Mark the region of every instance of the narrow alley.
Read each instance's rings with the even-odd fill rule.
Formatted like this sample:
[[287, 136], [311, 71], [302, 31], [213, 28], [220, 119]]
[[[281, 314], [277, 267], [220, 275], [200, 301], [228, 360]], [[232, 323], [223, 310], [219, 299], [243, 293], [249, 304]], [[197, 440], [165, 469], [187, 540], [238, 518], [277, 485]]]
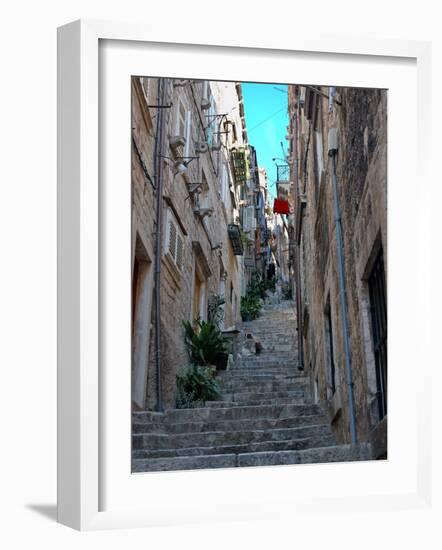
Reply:
[[132, 138], [132, 197], [131, 266], [132, 273], [131, 362], [132, 467], [134, 472], [374, 460], [387, 460], [388, 389], [387, 354], [387, 90], [319, 85], [204, 80], [133, 76], [131, 80]]

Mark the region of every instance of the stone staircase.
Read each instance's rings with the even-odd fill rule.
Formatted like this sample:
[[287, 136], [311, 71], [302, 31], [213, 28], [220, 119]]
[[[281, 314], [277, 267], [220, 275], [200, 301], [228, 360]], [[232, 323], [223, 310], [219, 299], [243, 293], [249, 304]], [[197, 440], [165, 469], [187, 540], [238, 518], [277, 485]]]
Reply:
[[132, 467], [134, 472], [290, 464], [366, 460], [370, 458], [369, 445], [337, 445], [328, 420], [319, 404], [313, 404], [308, 377], [297, 368], [297, 348], [295, 316], [293, 302], [285, 301], [278, 304], [266, 304], [259, 319], [242, 324], [242, 338], [249, 334], [262, 343], [262, 352], [256, 355], [243, 353], [236, 369], [220, 372], [218, 378], [222, 391], [221, 400], [207, 403], [201, 408], [168, 410], [164, 413], [140, 412], [133, 413], [133, 452]]

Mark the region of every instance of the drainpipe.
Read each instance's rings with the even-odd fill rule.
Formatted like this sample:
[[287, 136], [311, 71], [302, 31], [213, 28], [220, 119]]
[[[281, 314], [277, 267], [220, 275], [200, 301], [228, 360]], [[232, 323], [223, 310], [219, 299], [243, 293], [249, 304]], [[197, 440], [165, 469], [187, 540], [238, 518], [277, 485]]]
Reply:
[[335, 226], [337, 247], [339, 288], [341, 311], [342, 327], [344, 343], [345, 366], [346, 380], [348, 391], [348, 402], [350, 418], [350, 431], [352, 445], [357, 443], [356, 421], [354, 395], [354, 388], [351, 363], [349, 339], [348, 322], [344, 268], [344, 249], [343, 244], [341, 215], [337, 187], [336, 164], [336, 158], [338, 150], [338, 145], [337, 132], [336, 128], [330, 128], [328, 136], [328, 154], [332, 159], [332, 183], [335, 218]]
[[[301, 234], [298, 235], [298, 228], [302, 228], [302, 224], [296, 220], [296, 224], [294, 237], [296, 253], [295, 278], [296, 278], [296, 299], [297, 319], [298, 335], [297, 333], [298, 345], [298, 370], [303, 371], [304, 369], [303, 331], [302, 306], [301, 281], [300, 264], [301, 260], [300, 241]], [[302, 207], [300, 203], [301, 199], [299, 176], [298, 136], [298, 106], [294, 116], [294, 128], [295, 132], [294, 143], [295, 165], [294, 170], [295, 173], [297, 205], [297, 212], [298, 216], [302, 216]], [[300, 100], [298, 96], [296, 100]]]
[[158, 107], [155, 136], [154, 155], [154, 167], [156, 194], [156, 227], [155, 250], [155, 316], [156, 378], [157, 411], [162, 412], [163, 410], [161, 378], [161, 306], [160, 302], [161, 276], [162, 236], [162, 210], [163, 182], [163, 162], [162, 157], [163, 153], [164, 111], [160, 106], [164, 105], [165, 91], [165, 79], [159, 77], [157, 93]]

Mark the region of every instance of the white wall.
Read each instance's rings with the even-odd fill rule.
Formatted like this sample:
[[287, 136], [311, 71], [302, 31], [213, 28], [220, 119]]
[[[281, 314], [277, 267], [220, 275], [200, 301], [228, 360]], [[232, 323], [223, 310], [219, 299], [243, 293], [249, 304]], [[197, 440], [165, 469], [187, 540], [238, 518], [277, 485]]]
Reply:
[[[56, 140], [56, 27], [79, 17], [105, 19], [146, 21], [146, 25], [162, 25], [169, 36], [173, 36], [173, 26], [185, 24], [189, 40], [218, 41], [237, 32], [266, 46], [284, 35], [289, 36], [306, 27], [309, 13], [319, 14], [312, 25], [315, 35], [337, 33], [435, 41], [433, 66], [438, 68], [433, 84], [435, 98], [441, 89], [442, 41], [437, 1], [423, 0], [417, 4], [408, 0], [401, 3], [376, 0], [359, 6], [351, 0], [317, 1], [311, 13], [306, 2], [280, 1], [270, 5], [226, 0], [213, 11], [206, 1], [147, 2], [143, 0], [66, 0], [62, 2], [19, 0], [3, 4], [1, 41], [2, 65], [2, 85], [0, 89], [1, 169], [0, 229], [2, 261], [0, 292], [1, 329], [0, 362], [3, 379], [0, 406], [2, 433], [1, 503], [2, 525], [0, 540], [4, 548], [84, 549], [134, 547], [195, 549], [206, 548], [209, 540], [211, 548], [291, 548], [295, 545], [311, 548], [353, 548], [355, 540], [360, 550], [372, 547], [373, 537], [360, 535], [375, 529], [385, 548], [437, 548], [441, 539], [437, 519], [442, 512], [402, 512], [369, 518], [356, 512], [342, 518], [338, 509], [320, 519], [314, 513], [286, 524], [272, 522], [213, 525], [80, 534], [58, 525], [46, 517], [54, 515], [56, 468]], [[442, 202], [441, 186], [437, 186], [431, 208], [436, 209]], [[442, 235], [440, 217], [434, 216], [434, 234]], [[435, 127], [441, 128], [441, 111], [434, 109]], [[337, 523], [345, 526], [345, 535], [334, 537]], [[441, 264], [434, 267], [434, 280], [442, 280]], [[442, 462], [439, 436], [434, 465]], [[440, 469], [434, 473], [435, 485], [440, 488]], [[440, 287], [434, 293], [435, 304], [441, 300]], [[434, 434], [440, 431], [440, 422], [433, 421]], [[432, 385], [435, 393], [442, 385], [440, 379]], [[440, 258], [441, 246], [433, 255]], [[165, 13], [168, 22], [161, 22]]]

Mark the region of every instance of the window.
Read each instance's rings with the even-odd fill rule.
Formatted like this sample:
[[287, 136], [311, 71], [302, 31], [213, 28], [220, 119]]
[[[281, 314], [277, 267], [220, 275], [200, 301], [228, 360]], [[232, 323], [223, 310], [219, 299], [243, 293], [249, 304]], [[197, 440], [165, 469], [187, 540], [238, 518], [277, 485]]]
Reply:
[[321, 109], [322, 104], [319, 95], [315, 94], [315, 113], [313, 119], [313, 143], [314, 149], [313, 153], [314, 157], [314, 169], [315, 191], [315, 196], [318, 200], [324, 169], [324, 158], [323, 145]]
[[176, 136], [182, 137], [185, 141], [184, 152], [184, 157], [188, 157], [191, 156], [191, 145], [192, 137], [191, 126], [192, 122], [191, 111], [187, 110], [181, 98], [178, 98], [175, 116], [175, 128]]
[[181, 99], [177, 99], [177, 104], [175, 117], [176, 123], [175, 130], [177, 136], [184, 137], [186, 136], [186, 110], [184, 104]]
[[234, 143], [237, 141], [237, 131], [235, 122], [232, 121], [230, 124], [231, 124], [231, 142]]
[[204, 82], [203, 80], [202, 98], [203, 101], [208, 100], [209, 100], [209, 83], [206, 79]]
[[149, 92], [149, 78], [142, 77], [140, 80], [141, 80], [141, 82], [142, 86], [146, 101], [148, 100]]
[[387, 414], [387, 308], [385, 278], [383, 252], [382, 247], [378, 254], [370, 274], [368, 281], [372, 330], [373, 347], [375, 363], [376, 385], [376, 391], [378, 407], [379, 421]]
[[203, 169], [201, 169], [201, 180], [202, 184], [201, 186], [200, 193], [196, 194], [196, 198], [199, 208], [210, 208], [209, 199], [209, 188], [206, 175]]
[[210, 102], [210, 106], [207, 112], [206, 117], [206, 141], [211, 148], [215, 143], [216, 139], [220, 136], [214, 135], [218, 132], [217, 123], [217, 117], [215, 116], [216, 112], [215, 103], [213, 97], [208, 91], [209, 95], [206, 99]]
[[326, 356], [326, 360], [328, 368], [330, 385], [332, 396], [336, 391], [336, 371], [334, 355], [333, 334], [333, 330], [331, 310], [330, 303], [330, 297], [328, 297], [326, 306], [325, 311], [325, 334]]
[[227, 202], [229, 190], [229, 177], [228, 170], [226, 165], [223, 161], [221, 162], [219, 179], [220, 183], [220, 194], [221, 200], [227, 208]]
[[244, 216], [244, 225], [243, 227], [244, 231], [251, 231], [253, 228], [255, 217], [254, 218], [255, 213], [255, 209], [254, 206], [248, 206], [243, 210]]
[[176, 266], [181, 271], [183, 267], [183, 257], [184, 239], [178, 224], [170, 208], [167, 212], [166, 225], [166, 230], [165, 251], [173, 261]]
[[329, 112], [333, 111], [334, 104], [335, 100], [336, 92], [336, 87], [329, 87], [329, 99], [328, 106]]
[[186, 111], [185, 122], [185, 132], [184, 134], [185, 138], [185, 142], [184, 157], [189, 157], [191, 156], [191, 152], [192, 130], [192, 114], [190, 110]]

